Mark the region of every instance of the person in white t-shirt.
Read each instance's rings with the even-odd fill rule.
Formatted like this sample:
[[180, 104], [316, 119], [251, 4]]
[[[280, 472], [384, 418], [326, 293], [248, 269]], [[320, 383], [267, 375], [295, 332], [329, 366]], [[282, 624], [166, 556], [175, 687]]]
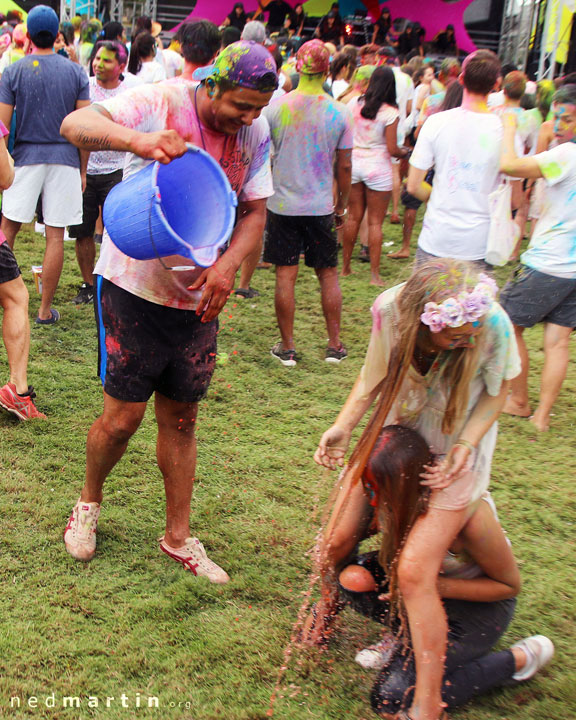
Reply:
[[382, 240], [382, 229], [392, 190], [392, 168], [391, 157], [403, 157], [407, 151], [397, 146], [398, 110], [396, 106], [395, 77], [390, 67], [379, 67], [374, 71], [365, 95], [350, 101], [349, 105], [354, 123], [354, 145], [352, 155], [352, 183], [349, 206], [349, 218], [344, 228], [342, 268], [342, 276], [351, 274], [350, 262], [353, 249], [363, 215], [367, 212], [369, 252], [371, 275], [370, 284], [384, 286], [380, 274], [380, 263]]
[[[83, 281], [73, 302], [77, 304], [92, 304], [94, 295], [93, 280], [95, 257], [95, 244], [94, 235], [100, 211], [111, 189], [122, 180], [125, 153], [107, 150], [90, 153], [87, 167], [86, 184], [83, 195], [82, 223], [69, 226], [69, 237], [75, 238], [76, 254]], [[115, 96], [133, 87], [137, 78], [132, 75], [127, 83], [123, 75], [128, 58], [125, 46], [118, 41], [103, 41], [96, 44], [96, 53], [92, 64], [94, 75], [89, 80], [91, 103], [100, 102]]]
[[[462, 106], [430, 117], [423, 127], [411, 158], [407, 186], [408, 192], [428, 204], [416, 254], [416, 263], [419, 264], [435, 257], [445, 257], [476, 262], [486, 268], [484, 259], [490, 222], [488, 196], [497, 187], [500, 170], [500, 158], [502, 138], [502, 121], [489, 112], [486, 103], [487, 96], [500, 71], [500, 64], [495, 54], [487, 50], [479, 50], [466, 58], [460, 80], [464, 87]], [[435, 167], [434, 188], [424, 182], [426, 174], [431, 167]]]
[[[531, 157], [517, 157], [514, 146], [516, 119], [513, 114], [504, 115], [504, 151], [502, 159], [502, 171], [515, 177], [526, 178], [543, 178], [546, 184], [542, 211], [527, 251], [522, 254], [520, 266], [502, 292], [501, 302], [513, 322], [522, 361], [522, 373], [512, 382], [510, 395], [503, 412], [522, 417], [531, 417], [531, 422], [541, 432], [549, 429], [551, 410], [560, 390], [568, 369], [570, 336], [576, 324], [576, 84], [562, 86], [554, 96], [554, 134], [557, 145], [551, 149]], [[528, 396], [529, 357], [523, 335], [525, 329], [533, 326], [544, 321], [544, 359], [538, 407], [532, 416]]]
[[128, 65], [128, 72], [138, 77], [145, 83], [152, 83], [159, 82], [166, 79], [166, 72], [162, 64], [155, 61], [157, 50], [156, 40], [150, 33], [142, 32], [132, 41]]

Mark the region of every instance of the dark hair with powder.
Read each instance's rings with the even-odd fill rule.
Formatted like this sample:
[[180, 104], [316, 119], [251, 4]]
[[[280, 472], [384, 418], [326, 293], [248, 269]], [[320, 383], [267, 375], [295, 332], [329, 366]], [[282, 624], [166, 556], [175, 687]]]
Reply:
[[132, 43], [130, 53], [128, 64], [128, 71], [136, 76], [142, 67], [142, 59], [149, 57], [154, 54], [156, 46], [156, 40], [152, 35], [146, 32], [141, 32]]
[[438, 112], [449, 110], [461, 106], [463, 97], [463, 86], [458, 82], [451, 82], [446, 91], [443, 101], [440, 106]]
[[567, 84], [560, 87], [556, 92], [553, 97], [553, 103], [561, 103], [565, 104], [576, 105], [576, 84]]
[[184, 23], [179, 30], [177, 34], [176, 39], [180, 42], [182, 55], [186, 61], [202, 67], [210, 63], [219, 50], [221, 42], [221, 36], [220, 32], [215, 24], [206, 20], [189, 23]]
[[498, 57], [491, 50], [478, 50], [470, 55], [466, 58], [463, 65], [462, 76], [464, 85], [467, 90], [472, 93], [482, 95], [487, 95], [494, 87], [501, 71], [501, 66]]
[[376, 68], [372, 74], [368, 87], [363, 99], [363, 106], [360, 112], [361, 116], [374, 121], [383, 103], [397, 108], [395, 77], [392, 69], [386, 66], [382, 66]]
[[105, 40], [101, 40], [94, 45], [89, 61], [89, 75], [94, 77], [93, 62], [99, 49], [102, 48], [114, 53], [119, 64], [127, 64], [129, 54], [127, 47], [119, 41]]

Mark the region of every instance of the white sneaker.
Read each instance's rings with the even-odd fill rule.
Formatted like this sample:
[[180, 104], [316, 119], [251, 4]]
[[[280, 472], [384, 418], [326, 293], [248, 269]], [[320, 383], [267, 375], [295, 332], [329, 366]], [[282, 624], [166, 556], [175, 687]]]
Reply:
[[227, 583], [230, 579], [227, 573], [215, 563], [209, 559], [201, 542], [196, 538], [188, 537], [183, 546], [176, 548], [167, 545], [163, 536], [159, 540], [161, 550], [170, 557], [183, 565], [185, 569], [191, 571], [194, 575], [206, 577], [211, 583], [223, 584]]
[[355, 661], [365, 669], [370, 669], [379, 670], [388, 665], [392, 658], [397, 647], [397, 640], [395, 636], [386, 631], [380, 642], [358, 652], [355, 657]]
[[89, 503], [79, 500], [73, 510], [64, 533], [64, 540], [67, 551], [75, 558], [82, 561], [87, 562], [93, 558], [96, 548], [96, 536], [97, 524], [100, 512], [100, 505], [95, 502]]
[[512, 676], [515, 681], [525, 681], [530, 679], [553, 658], [555, 648], [551, 640], [545, 636], [541, 635], [535, 635], [524, 639], [512, 646], [512, 648], [519, 648], [526, 654], [527, 660], [525, 666]]

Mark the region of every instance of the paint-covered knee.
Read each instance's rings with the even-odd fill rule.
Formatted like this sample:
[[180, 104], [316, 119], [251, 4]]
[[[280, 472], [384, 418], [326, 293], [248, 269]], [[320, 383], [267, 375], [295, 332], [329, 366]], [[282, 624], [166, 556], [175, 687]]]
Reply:
[[339, 581], [343, 588], [355, 592], [372, 592], [377, 590], [378, 588], [373, 576], [366, 568], [358, 565], [349, 565], [340, 572]]
[[105, 433], [118, 443], [127, 442], [137, 430], [140, 424], [142, 418], [142, 414], [130, 413], [119, 413], [115, 416], [109, 415], [102, 416], [101, 421], [101, 426]]

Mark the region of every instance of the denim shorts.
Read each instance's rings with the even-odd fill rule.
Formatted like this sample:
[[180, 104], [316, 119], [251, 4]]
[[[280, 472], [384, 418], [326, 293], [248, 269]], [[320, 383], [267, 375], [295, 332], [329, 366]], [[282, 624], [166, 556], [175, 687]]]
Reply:
[[572, 328], [576, 327], [576, 278], [561, 278], [544, 273], [520, 264], [500, 294], [500, 303], [509, 316], [515, 326], [529, 328], [540, 322], [552, 323], [564, 327]]

